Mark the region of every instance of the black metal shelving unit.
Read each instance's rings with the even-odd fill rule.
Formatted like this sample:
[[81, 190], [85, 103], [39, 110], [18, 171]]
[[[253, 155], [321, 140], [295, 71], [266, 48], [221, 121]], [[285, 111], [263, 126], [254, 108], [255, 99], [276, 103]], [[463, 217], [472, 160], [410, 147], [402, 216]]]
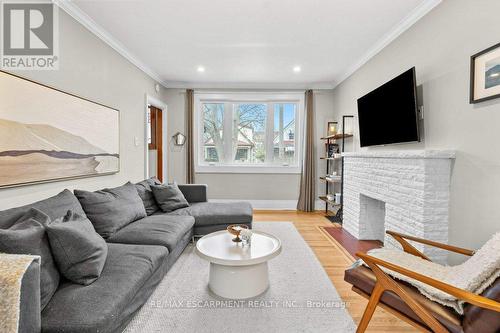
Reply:
[[[336, 158], [328, 156], [328, 145], [337, 143], [337, 140], [341, 140], [340, 151], [341, 153], [345, 152], [345, 140], [352, 137], [352, 134], [344, 134], [346, 129], [346, 119], [355, 117], [351, 115], [344, 115], [342, 118], [342, 133], [328, 136], [322, 138], [320, 139], [325, 140], [326, 147], [325, 152], [326, 156], [319, 159], [326, 160], [326, 173], [325, 177], [320, 177], [320, 180], [325, 181], [325, 196], [319, 196], [319, 199], [325, 202], [325, 216], [332, 222], [342, 224], [343, 204], [344, 160], [343, 156]], [[340, 202], [336, 202], [328, 199], [328, 195], [330, 190], [330, 185], [340, 183], [340, 191], [341, 195]], [[340, 168], [340, 178], [328, 179], [326, 177], [330, 172], [331, 168], [336, 168], [335, 164], [338, 160], [341, 163]], [[329, 214], [330, 212], [330, 206], [337, 209], [334, 215]]]

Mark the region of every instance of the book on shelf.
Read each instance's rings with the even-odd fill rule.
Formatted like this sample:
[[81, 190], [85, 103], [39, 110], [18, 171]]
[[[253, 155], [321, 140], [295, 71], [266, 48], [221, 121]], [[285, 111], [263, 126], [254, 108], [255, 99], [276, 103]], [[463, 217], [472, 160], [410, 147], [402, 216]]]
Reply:
[[336, 154], [338, 154], [340, 150], [340, 148], [338, 144], [332, 143], [331, 144], [327, 144], [327, 158], [334, 158]]

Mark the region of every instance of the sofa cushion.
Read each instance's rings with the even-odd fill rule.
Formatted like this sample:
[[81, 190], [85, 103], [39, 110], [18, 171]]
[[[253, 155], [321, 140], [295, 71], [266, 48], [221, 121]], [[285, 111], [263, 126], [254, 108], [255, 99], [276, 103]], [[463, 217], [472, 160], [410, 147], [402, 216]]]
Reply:
[[15, 254], [24, 254], [39, 255], [41, 259], [40, 284], [40, 305], [42, 310], [48, 304], [59, 284], [60, 276], [53, 259], [49, 242], [44, 226], [50, 222], [50, 218], [39, 210], [32, 208], [17, 220], [11, 228], [7, 229], [0, 229], [0, 252]]
[[169, 215], [187, 215], [195, 217], [195, 226], [238, 224], [248, 224], [252, 222], [253, 217], [252, 206], [247, 202], [233, 202], [225, 203], [203, 202], [192, 203], [189, 207], [177, 210], [173, 212], [169, 213]]
[[[500, 332], [500, 317], [499, 313], [492, 310], [485, 309], [475, 305], [470, 304], [466, 304], [464, 314], [463, 322], [464, 332], [469, 333], [479, 332], [484, 333], [496, 333]], [[484, 297], [500, 302], [500, 278], [497, 278], [496, 281], [481, 294]]]
[[100, 278], [90, 285], [86, 286], [69, 282], [62, 283], [52, 299], [42, 313], [42, 331], [46, 333], [59, 332], [113, 332], [123, 325], [123, 320], [128, 319], [122, 314], [130, 312], [129, 306], [134, 303], [135, 296], [165, 261], [169, 251], [166, 248], [159, 246], [116, 244], [108, 244], [108, 257]]
[[151, 215], [156, 212], [160, 209], [154, 197], [151, 187], [151, 185], [159, 185], [162, 183], [154, 177], [139, 182], [135, 184], [136, 189], [144, 204], [147, 215]]
[[103, 238], [97, 233], [91, 223], [88, 219], [70, 211], [65, 216], [53, 221], [45, 227], [47, 232], [53, 256], [60, 273], [67, 279], [75, 283], [86, 285], [93, 283], [100, 275], [105, 264], [108, 250], [107, 245]]
[[105, 189], [94, 192], [79, 190], [73, 191], [81, 204], [88, 218], [93, 224], [95, 229], [103, 238], [107, 238], [126, 225], [130, 223], [146, 216], [145, 208], [141, 199], [139, 196], [135, 187], [132, 183], [129, 182], [124, 185], [119, 187], [109, 189]]
[[[461, 317], [451, 308], [439, 304], [430, 300], [424, 296], [414, 287], [404, 282], [398, 282], [399, 286], [412, 298], [427, 308], [436, 319], [452, 333], [462, 333], [461, 322]], [[353, 267], [345, 271], [344, 280], [351, 284], [358, 289], [369, 295], [371, 294], [376, 282], [376, 276], [369, 268], [355, 264]], [[392, 292], [386, 290], [381, 298], [381, 302], [411, 318], [425, 327], [425, 323], [407, 306], [401, 298]]]
[[151, 186], [156, 201], [163, 212], [171, 212], [181, 208], [189, 207], [189, 204], [183, 194], [175, 183], [171, 184], [155, 185]]
[[206, 202], [207, 200], [207, 185], [205, 184], [179, 184], [178, 186], [181, 191], [188, 202], [188, 203], [201, 202]]
[[14, 224], [17, 220], [31, 208], [35, 208], [44, 213], [52, 220], [56, 219], [66, 214], [68, 210], [70, 210], [81, 215], [85, 215], [85, 214], [78, 200], [70, 190], [65, 190], [52, 197], [33, 203], [27, 205], [6, 210], [0, 212], [0, 228], [8, 228]]
[[106, 241], [116, 243], [134, 244], [161, 245], [167, 247], [169, 251], [173, 251], [177, 244], [186, 233], [190, 232], [194, 224], [194, 218], [190, 216], [170, 216], [163, 214], [156, 214], [158, 215], [149, 216], [128, 225], [120, 230]]

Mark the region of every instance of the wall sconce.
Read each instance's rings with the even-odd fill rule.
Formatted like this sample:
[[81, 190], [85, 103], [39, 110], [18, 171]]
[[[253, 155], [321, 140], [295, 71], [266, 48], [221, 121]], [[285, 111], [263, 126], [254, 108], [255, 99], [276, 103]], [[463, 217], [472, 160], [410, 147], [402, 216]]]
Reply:
[[179, 146], [183, 146], [186, 140], [186, 136], [179, 132], [178, 132], [172, 136], [174, 144], [174, 145]]

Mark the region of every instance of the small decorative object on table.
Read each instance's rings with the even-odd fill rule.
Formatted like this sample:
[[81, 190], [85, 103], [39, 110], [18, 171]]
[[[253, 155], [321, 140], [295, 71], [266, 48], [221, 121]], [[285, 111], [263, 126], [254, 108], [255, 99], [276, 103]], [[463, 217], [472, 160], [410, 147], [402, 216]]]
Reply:
[[242, 240], [242, 244], [245, 246], [251, 246], [251, 242], [252, 232], [250, 229], [245, 229], [241, 231], [240, 234]]
[[244, 225], [240, 225], [234, 224], [233, 225], [229, 225], [227, 228], [227, 231], [233, 235], [237, 236], [231, 240], [234, 242], [241, 242], [241, 238], [239, 237], [242, 230], [248, 229], [248, 226]]

